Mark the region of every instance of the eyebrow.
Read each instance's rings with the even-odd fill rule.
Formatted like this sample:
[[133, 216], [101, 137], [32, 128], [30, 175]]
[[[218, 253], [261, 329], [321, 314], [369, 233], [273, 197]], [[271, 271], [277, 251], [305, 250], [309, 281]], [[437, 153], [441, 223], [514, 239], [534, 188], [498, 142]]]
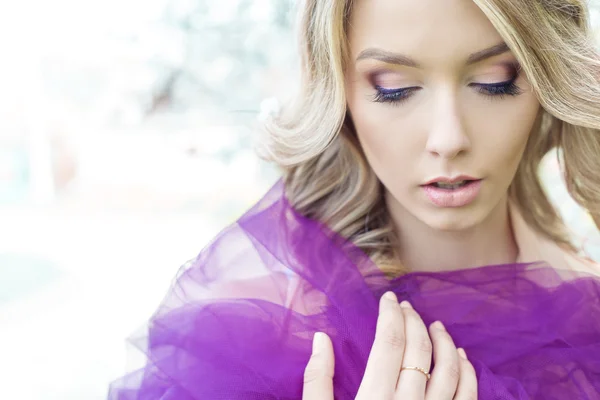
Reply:
[[[357, 58], [356, 61], [367, 59], [375, 59], [389, 64], [402, 65], [415, 68], [422, 68], [419, 63], [407, 56], [400, 54], [391, 52], [377, 48], [369, 48], [362, 51]], [[510, 51], [510, 49], [506, 43], [503, 42], [472, 54], [467, 58], [466, 65], [471, 65], [487, 59]]]

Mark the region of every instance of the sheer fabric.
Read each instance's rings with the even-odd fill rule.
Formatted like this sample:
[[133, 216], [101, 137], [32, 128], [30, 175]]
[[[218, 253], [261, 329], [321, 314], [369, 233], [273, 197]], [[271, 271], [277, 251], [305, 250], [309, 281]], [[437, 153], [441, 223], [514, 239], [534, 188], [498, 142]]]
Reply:
[[379, 297], [387, 290], [393, 290], [400, 300], [409, 300], [427, 324], [441, 319], [459, 347], [464, 347], [476, 370], [479, 383], [479, 399], [523, 400], [528, 399], [600, 399], [600, 281], [596, 276], [564, 265], [551, 265], [546, 262], [524, 262], [444, 272], [412, 273], [393, 280], [385, 277], [361, 251], [317, 222], [307, 219], [295, 212], [283, 195], [283, 184], [279, 181], [264, 198], [234, 224], [226, 229], [193, 260], [182, 268], [164, 302], [149, 322], [147, 332], [129, 341], [148, 356], [146, 367], [112, 383], [108, 400], [301, 399], [303, 372], [310, 355], [312, 335], [322, 330], [332, 337], [336, 359], [334, 385], [336, 399], [353, 399], [359, 387], [374, 337]]

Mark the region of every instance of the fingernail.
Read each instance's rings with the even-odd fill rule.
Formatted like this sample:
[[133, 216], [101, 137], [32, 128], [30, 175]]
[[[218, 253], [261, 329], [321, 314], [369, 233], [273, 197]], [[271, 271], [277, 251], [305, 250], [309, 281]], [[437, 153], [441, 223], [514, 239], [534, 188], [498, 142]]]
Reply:
[[432, 326], [434, 329], [438, 329], [441, 330], [446, 331], [446, 329], [442, 322], [441, 321], [437, 321], [433, 323]]
[[379, 307], [379, 311], [380, 313], [388, 306], [390, 302], [395, 302], [397, 305], [397, 299], [394, 293], [392, 292], [387, 292], [380, 298]]
[[316, 354], [321, 352], [324, 350], [326, 338], [325, 339], [325, 334], [321, 332], [316, 332], [313, 337], [313, 341], [312, 350], [313, 354]]
[[392, 292], [386, 292], [383, 296], [384, 298], [388, 300], [397, 302], [397, 299], [396, 295]]
[[457, 350], [459, 354], [463, 359], [468, 360], [465, 350], [462, 348], [458, 348]]
[[404, 302], [400, 303], [401, 308], [410, 309], [412, 309], [413, 308], [411, 304], [407, 301], [402, 301]]

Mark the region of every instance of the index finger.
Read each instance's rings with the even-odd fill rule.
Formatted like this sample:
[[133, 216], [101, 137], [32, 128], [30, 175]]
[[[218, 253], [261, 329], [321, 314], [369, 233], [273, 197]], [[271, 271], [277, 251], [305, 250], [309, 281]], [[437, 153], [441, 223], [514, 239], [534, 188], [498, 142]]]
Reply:
[[363, 380], [359, 389], [357, 398], [361, 399], [386, 398], [392, 398], [395, 391], [404, 354], [406, 341], [404, 317], [399, 305], [397, 298], [393, 292], [387, 292], [380, 300], [380, 313], [378, 318], [374, 342], [368, 360]]
[[317, 332], [314, 336], [312, 354], [304, 373], [304, 382], [302, 396], [302, 400], [334, 400], [333, 384], [334, 368], [334, 358], [333, 347], [330, 339], [325, 333]]

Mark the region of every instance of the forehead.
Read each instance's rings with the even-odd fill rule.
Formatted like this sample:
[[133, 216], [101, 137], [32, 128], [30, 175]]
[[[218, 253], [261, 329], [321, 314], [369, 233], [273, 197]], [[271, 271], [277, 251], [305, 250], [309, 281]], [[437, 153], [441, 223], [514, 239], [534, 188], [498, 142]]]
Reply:
[[502, 39], [486, 16], [472, 0], [355, 0], [348, 28], [348, 35], [351, 51], [354, 58], [364, 49], [372, 47], [404, 53], [417, 59], [426, 66], [430, 64], [460, 62], [467, 55], [473, 52], [500, 43]]

